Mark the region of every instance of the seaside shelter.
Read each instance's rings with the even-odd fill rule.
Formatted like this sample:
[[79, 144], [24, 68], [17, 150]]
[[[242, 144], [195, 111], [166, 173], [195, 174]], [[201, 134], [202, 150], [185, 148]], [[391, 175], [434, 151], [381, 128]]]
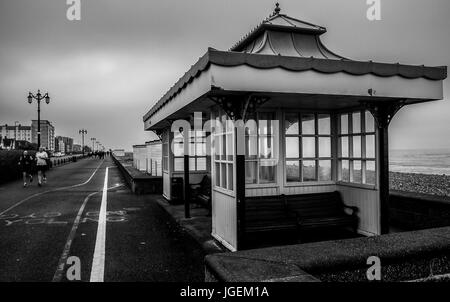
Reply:
[[[145, 129], [156, 133], [162, 140], [162, 161], [164, 196], [170, 200], [173, 194], [173, 179], [183, 177], [186, 214], [189, 215], [189, 184], [198, 182], [207, 174], [211, 179], [212, 219], [212, 235], [231, 251], [240, 249], [245, 239], [246, 197], [293, 195], [338, 191], [346, 205], [359, 207], [357, 232], [367, 236], [383, 234], [389, 231], [389, 200], [388, 131], [390, 121], [403, 106], [443, 99], [443, 81], [447, 76], [447, 68], [384, 63], [369, 61], [356, 61], [334, 53], [321, 42], [321, 36], [327, 32], [326, 28], [296, 19], [281, 13], [278, 4], [275, 11], [265, 20], [227, 51], [222, 51], [210, 48], [143, 117]], [[195, 123], [208, 121], [235, 121], [230, 127], [195, 128]], [[247, 122], [251, 120], [257, 124], [257, 131], [242, 131], [245, 127], [237, 126], [239, 121]], [[185, 120], [185, 127], [173, 127], [174, 122]]]

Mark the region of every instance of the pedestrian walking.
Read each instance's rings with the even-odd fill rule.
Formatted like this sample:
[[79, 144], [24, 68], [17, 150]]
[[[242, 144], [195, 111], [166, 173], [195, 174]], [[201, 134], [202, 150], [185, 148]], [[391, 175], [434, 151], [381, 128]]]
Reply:
[[47, 168], [47, 164], [48, 154], [45, 152], [43, 147], [40, 147], [39, 150], [40, 151], [36, 153], [36, 163], [38, 174], [38, 186], [41, 186], [43, 181], [44, 179], [44, 182], [46, 181], [45, 172]]
[[31, 155], [28, 154], [28, 151], [24, 151], [19, 160], [18, 164], [23, 176], [23, 186], [26, 187], [27, 185], [27, 181], [28, 177], [31, 184], [33, 180], [32, 171], [32, 170], [34, 159]]

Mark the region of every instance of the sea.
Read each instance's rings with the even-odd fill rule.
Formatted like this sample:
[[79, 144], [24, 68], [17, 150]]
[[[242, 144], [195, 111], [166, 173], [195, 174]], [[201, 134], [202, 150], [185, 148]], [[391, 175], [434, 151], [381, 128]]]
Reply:
[[394, 172], [413, 173], [445, 175], [450, 175], [450, 149], [412, 149], [408, 150], [390, 150], [389, 158], [390, 166], [390, 171]]

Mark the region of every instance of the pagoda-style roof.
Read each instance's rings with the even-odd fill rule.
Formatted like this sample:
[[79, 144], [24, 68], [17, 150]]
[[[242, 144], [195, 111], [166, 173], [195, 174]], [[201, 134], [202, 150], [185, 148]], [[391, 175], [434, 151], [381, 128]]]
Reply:
[[320, 39], [320, 35], [326, 32], [326, 28], [290, 17], [284, 14], [280, 14], [280, 9], [278, 4], [273, 14], [249, 33], [229, 50], [232, 51], [248, 53], [300, 57], [310, 57], [328, 59], [345, 59], [345, 58], [332, 52], [324, 46]]
[[[280, 13], [278, 5], [273, 14], [243, 38], [228, 51], [221, 51], [210, 48], [152, 107], [143, 117], [144, 123], [156, 114], [160, 115], [155, 122], [165, 118], [174, 111], [179, 110], [196, 99], [216, 88], [216, 81], [227, 77], [214, 67], [227, 68], [230, 78], [233, 68], [246, 68], [247, 73], [241, 74], [242, 78], [248, 85], [241, 89], [250, 89], [251, 84], [257, 84], [256, 76], [270, 70], [287, 71], [291, 73], [283, 75], [286, 79], [276, 77], [271, 80], [273, 84], [284, 81], [296, 73], [300, 78], [303, 73], [314, 72], [325, 80], [313, 84], [323, 83], [323, 90], [327, 90], [330, 78], [325, 75], [335, 75], [335, 80], [340, 81], [347, 76], [354, 77], [354, 81], [347, 77], [345, 83], [335, 87], [347, 87], [351, 82], [360, 81], [363, 87], [373, 88], [380, 84], [378, 90], [391, 89], [385, 96], [400, 97], [415, 99], [423, 101], [441, 99], [442, 89], [442, 80], [447, 78], [447, 66], [429, 67], [422, 65], [410, 65], [351, 60], [336, 54], [326, 48], [320, 40], [320, 36], [327, 31], [324, 27], [305, 22]], [[430, 90], [422, 93], [409, 91], [402, 93], [393, 90], [396, 85], [381, 84], [382, 78], [396, 77], [397, 81], [409, 80], [428, 85]], [[167, 107], [175, 99], [190, 87], [193, 91], [188, 92], [188, 99], [175, 101], [176, 105]], [[287, 88], [283, 86], [278, 92], [297, 90], [301, 93], [297, 84]], [[361, 94], [356, 90], [352, 92], [346, 88], [345, 93]], [[361, 77], [374, 77], [368, 82], [368, 78], [363, 81]], [[166, 112], [158, 114], [163, 108], [167, 108]], [[335, 90], [336, 95], [344, 92]], [[147, 124], [147, 129], [155, 124]], [[307, 79], [314, 81], [314, 76]], [[438, 82], [434, 84], [425, 81]], [[228, 88], [219, 86], [222, 90]]]

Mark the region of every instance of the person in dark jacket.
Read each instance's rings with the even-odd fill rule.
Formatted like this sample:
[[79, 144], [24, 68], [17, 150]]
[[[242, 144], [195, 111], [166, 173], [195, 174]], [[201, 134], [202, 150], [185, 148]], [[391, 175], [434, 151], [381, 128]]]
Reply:
[[29, 155], [27, 151], [24, 151], [19, 160], [18, 165], [23, 175], [23, 182], [24, 182], [23, 186], [26, 187], [27, 185], [27, 179], [29, 176], [29, 180], [30, 184], [33, 180], [32, 171], [34, 160], [33, 156]]

